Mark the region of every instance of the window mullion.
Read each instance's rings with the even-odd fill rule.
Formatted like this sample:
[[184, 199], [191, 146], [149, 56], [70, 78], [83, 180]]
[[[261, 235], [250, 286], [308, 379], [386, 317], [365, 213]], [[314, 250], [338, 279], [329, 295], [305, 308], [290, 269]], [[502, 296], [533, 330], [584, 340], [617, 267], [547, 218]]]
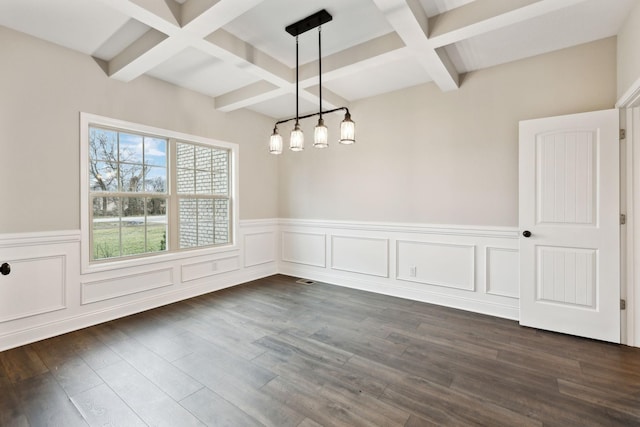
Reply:
[[179, 249], [179, 234], [178, 211], [179, 199], [177, 191], [177, 166], [176, 143], [176, 139], [168, 139], [169, 149], [169, 161], [168, 163], [169, 167], [168, 176], [169, 174], [168, 193], [169, 202], [168, 211], [168, 234], [169, 250], [174, 251]]

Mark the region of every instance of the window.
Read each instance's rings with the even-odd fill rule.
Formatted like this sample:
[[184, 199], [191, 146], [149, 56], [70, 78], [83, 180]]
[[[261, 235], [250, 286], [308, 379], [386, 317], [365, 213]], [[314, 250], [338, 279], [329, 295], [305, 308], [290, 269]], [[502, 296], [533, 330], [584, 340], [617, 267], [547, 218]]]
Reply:
[[213, 249], [233, 244], [233, 225], [236, 220], [234, 188], [234, 159], [238, 158], [236, 145], [82, 113], [82, 188], [84, 204], [82, 218], [83, 240], [83, 267], [108, 261], [137, 259], [153, 255], [170, 254], [193, 249]]

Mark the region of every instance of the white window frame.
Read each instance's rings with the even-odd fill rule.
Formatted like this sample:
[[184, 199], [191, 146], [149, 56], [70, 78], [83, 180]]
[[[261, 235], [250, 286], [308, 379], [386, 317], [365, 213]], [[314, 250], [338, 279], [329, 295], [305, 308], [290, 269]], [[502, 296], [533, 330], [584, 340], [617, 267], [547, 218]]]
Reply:
[[[81, 274], [145, 265], [197, 256], [226, 252], [238, 249], [239, 200], [238, 187], [239, 180], [238, 167], [239, 148], [238, 144], [178, 132], [82, 112], [80, 116], [80, 184], [81, 260]], [[141, 256], [91, 261], [91, 214], [89, 168], [89, 126], [104, 127], [135, 133], [153, 135], [170, 140], [207, 146], [228, 149], [229, 153], [230, 179], [229, 185], [230, 209], [230, 244], [199, 248], [180, 249], [172, 247], [166, 252], [139, 254]], [[168, 187], [167, 197], [176, 197], [175, 190], [172, 185], [176, 171], [169, 166]], [[168, 228], [175, 234], [178, 229], [178, 220], [177, 215], [170, 213], [167, 205], [167, 211], [170, 218]]]

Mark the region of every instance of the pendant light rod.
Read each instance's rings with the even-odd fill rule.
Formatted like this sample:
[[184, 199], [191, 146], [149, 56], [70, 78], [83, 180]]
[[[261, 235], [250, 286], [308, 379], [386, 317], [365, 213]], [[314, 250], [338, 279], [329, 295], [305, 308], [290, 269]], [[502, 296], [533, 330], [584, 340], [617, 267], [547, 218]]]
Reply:
[[321, 34], [321, 28], [322, 28], [321, 24], [318, 28], [318, 44], [319, 60], [318, 58], [319, 66], [319, 119], [322, 120], [322, 57]]
[[296, 40], [296, 124], [298, 124], [299, 108], [299, 50], [298, 35], [295, 36]]
[[327, 110], [320, 112], [313, 113], [301, 116], [298, 116], [278, 121], [275, 124], [275, 126], [295, 120], [297, 121], [300, 120], [316, 116], [320, 116], [322, 114], [327, 114], [332, 113], [338, 111], [346, 111], [344, 112], [349, 113], [349, 111], [347, 107], [339, 107], [333, 109]]

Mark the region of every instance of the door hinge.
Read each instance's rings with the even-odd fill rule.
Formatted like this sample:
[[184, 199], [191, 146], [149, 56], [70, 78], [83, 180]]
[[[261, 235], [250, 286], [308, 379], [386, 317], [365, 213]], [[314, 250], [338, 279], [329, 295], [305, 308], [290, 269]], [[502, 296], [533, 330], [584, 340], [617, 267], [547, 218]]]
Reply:
[[625, 225], [626, 223], [626, 215], [624, 214], [620, 214], [620, 223], [621, 225]]
[[621, 140], [626, 139], [626, 130], [624, 129], [619, 129], [619, 139]]
[[626, 310], [626, 300], [622, 299], [620, 301], [620, 309], [622, 310]]

